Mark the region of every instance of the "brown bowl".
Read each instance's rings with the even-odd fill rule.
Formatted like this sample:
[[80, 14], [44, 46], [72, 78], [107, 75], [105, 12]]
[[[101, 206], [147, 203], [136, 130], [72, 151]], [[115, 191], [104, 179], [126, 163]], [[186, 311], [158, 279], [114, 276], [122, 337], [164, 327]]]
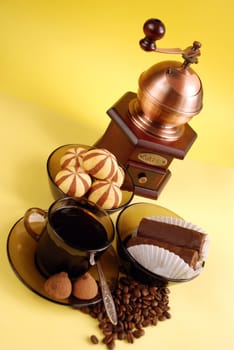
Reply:
[[[53, 197], [56, 200], [67, 196], [67, 194], [62, 191], [56, 184], [54, 180], [59, 170], [61, 170], [60, 163], [60, 159], [69, 148], [76, 147], [81, 147], [87, 149], [87, 150], [95, 148], [91, 146], [80, 144], [66, 144], [68, 145], [63, 145], [54, 150], [49, 156], [47, 162], [47, 171], [50, 189]], [[109, 213], [117, 211], [122, 209], [130, 203], [133, 198], [134, 194], [134, 187], [132, 179], [129, 173], [124, 169], [125, 173], [125, 177], [123, 185], [121, 186], [122, 196], [122, 200], [118, 208], [109, 209], [105, 210]]]
[[137, 229], [142, 218], [152, 216], [168, 216], [177, 218], [181, 218], [178, 215], [168, 209], [154, 204], [146, 203], [135, 203], [131, 204], [121, 211], [118, 215], [116, 223], [117, 245], [117, 249], [121, 264], [123, 268], [124, 272], [130, 275], [134, 278], [144, 283], [151, 283], [153, 282], [159, 285], [164, 285], [181, 282], [185, 282], [190, 280], [198, 276], [198, 275], [188, 279], [176, 279], [170, 278], [156, 274], [147, 269], [138, 262], [134, 258], [129, 252], [126, 247], [126, 242], [131, 234]]

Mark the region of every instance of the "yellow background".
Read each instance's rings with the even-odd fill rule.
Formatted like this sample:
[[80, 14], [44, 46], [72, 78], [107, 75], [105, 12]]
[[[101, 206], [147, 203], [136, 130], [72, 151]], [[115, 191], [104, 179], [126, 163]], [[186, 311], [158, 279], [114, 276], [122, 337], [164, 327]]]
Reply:
[[61, 123], [57, 123], [56, 128], [62, 128], [64, 132], [64, 140], [81, 141], [74, 136], [72, 140], [68, 129], [64, 130], [63, 121], [84, 123], [89, 128], [85, 140], [89, 137], [91, 142], [101, 135], [109, 121], [106, 111], [127, 91], [136, 91], [138, 78], [141, 72], [158, 62], [167, 59], [181, 60], [179, 56], [165, 56], [153, 53], [146, 53], [139, 48], [138, 42], [143, 34], [142, 27], [145, 20], [152, 17], [160, 18], [166, 26], [166, 35], [158, 43], [158, 47], [187, 47], [196, 39], [202, 43], [202, 55], [199, 60], [199, 64], [194, 67], [203, 82], [204, 94], [204, 107], [201, 113], [192, 120], [191, 125], [197, 131], [199, 138], [187, 156], [229, 166], [234, 166], [233, 80], [234, 76], [233, 61], [234, 52], [233, 43], [233, 22], [234, 4], [232, 0], [199, 0], [195, 2], [182, 1], [137, 1], [87, 0], [83, 1], [71, 0], [0, 0], [0, 91], [38, 104], [63, 116]]
[[[204, 109], [190, 123], [199, 136], [184, 161], [174, 160], [171, 166], [172, 177], [157, 202], [135, 196], [135, 201], [149, 201], [168, 208], [187, 220], [204, 228], [210, 236], [211, 247], [205, 270], [201, 276], [193, 281], [171, 287], [170, 301], [172, 318], [156, 327], [147, 328], [145, 336], [131, 345], [119, 341], [115, 349], [129, 349], [158, 348], [166, 350], [234, 349], [234, 311], [233, 306], [234, 284], [233, 223], [234, 203], [234, 146], [232, 112], [234, 100], [233, 91], [233, 20], [234, 6], [232, 0], [184, 1], [94, 1], [48, 0], [34, 1], [0, 0], [0, 137], [1, 154], [0, 199], [0, 348], [6, 350], [16, 349], [35, 350], [94, 349], [87, 339], [90, 334], [100, 334], [96, 321], [69, 308], [49, 302], [30, 291], [15, 276], [8, 262], [6, 251], [6, 242], [10, 229], [29, 207], [36, 206], [46, 209], [53, 200], [48, 188], [46, 161], [49, 155], [57, 146], [72, 142], [92, 144], [101, 136], [110, 121], [105, 111], [127, 91], [136, 91], [138, 77], [141, 72], [155, 63], [169, 58], [163, 55], [143, 52], [137, 43], [143, 34], [142, 27], [145, 20], [152, 17], [159, 17], [166, 25], [166, 35], [157, 45], [161, 47], [186, 47], [196, 40], [202, 41], [202, 54], [195, 68], [202, 80], [204, 89]], [[106, 349], [100, 343], [95, 349]]]

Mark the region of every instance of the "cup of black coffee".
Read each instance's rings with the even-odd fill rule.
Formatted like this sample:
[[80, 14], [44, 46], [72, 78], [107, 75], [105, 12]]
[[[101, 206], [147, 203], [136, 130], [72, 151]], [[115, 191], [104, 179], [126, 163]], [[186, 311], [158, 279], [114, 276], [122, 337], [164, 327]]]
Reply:
[[[115, 232], [113, 223], [108, 213], [86, 199], [78, 200], [69, 197], [65, 197], [56, 201], [49, 207], [48, 211], [38, 208], [31, 208], [26, 211], [24, 218], [24, 224], [27, 232], [38, 242], [35, 257], [35, 261], [39, 269], [46, 277], [62, 271], [66, 271], [71, 278], [79, 276], [88, 271], [90, 267], [101, 255], [112, 243], [114, 238]], [[42, 228], [41, 232], [37, 232], [31, 223], [35, 221], [31, 219], [36, 215], [39, 216]]]

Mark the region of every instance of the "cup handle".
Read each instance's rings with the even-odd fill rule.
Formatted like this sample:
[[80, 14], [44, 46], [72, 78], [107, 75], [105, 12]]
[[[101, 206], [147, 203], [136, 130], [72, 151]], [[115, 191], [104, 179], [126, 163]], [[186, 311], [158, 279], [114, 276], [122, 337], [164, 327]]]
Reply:
[[39, 208], [30, 208], [25, 212], [24, 219], [24, 225], [26, 230], [30, 235], [31, 237], [37, 241], [38, 241], [41, 235], [41, 234], [45, 228], [47, 221], [47, 211]]

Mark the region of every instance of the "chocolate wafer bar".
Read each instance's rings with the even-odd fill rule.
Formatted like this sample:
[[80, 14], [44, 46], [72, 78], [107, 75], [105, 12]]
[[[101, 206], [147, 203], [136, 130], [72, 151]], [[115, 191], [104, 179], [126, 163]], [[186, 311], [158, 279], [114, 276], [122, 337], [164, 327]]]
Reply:
[[164, 242], [177, 246], [189, 248], [198, 251], [199, 255], [200, 255], [205, 239], [206, 235], [200, 232], [187, 228], [172, 224], [170, 224], [146, 218], [143, 218], [140, 223], [137, 232], [137, 237], [148, 238]]

